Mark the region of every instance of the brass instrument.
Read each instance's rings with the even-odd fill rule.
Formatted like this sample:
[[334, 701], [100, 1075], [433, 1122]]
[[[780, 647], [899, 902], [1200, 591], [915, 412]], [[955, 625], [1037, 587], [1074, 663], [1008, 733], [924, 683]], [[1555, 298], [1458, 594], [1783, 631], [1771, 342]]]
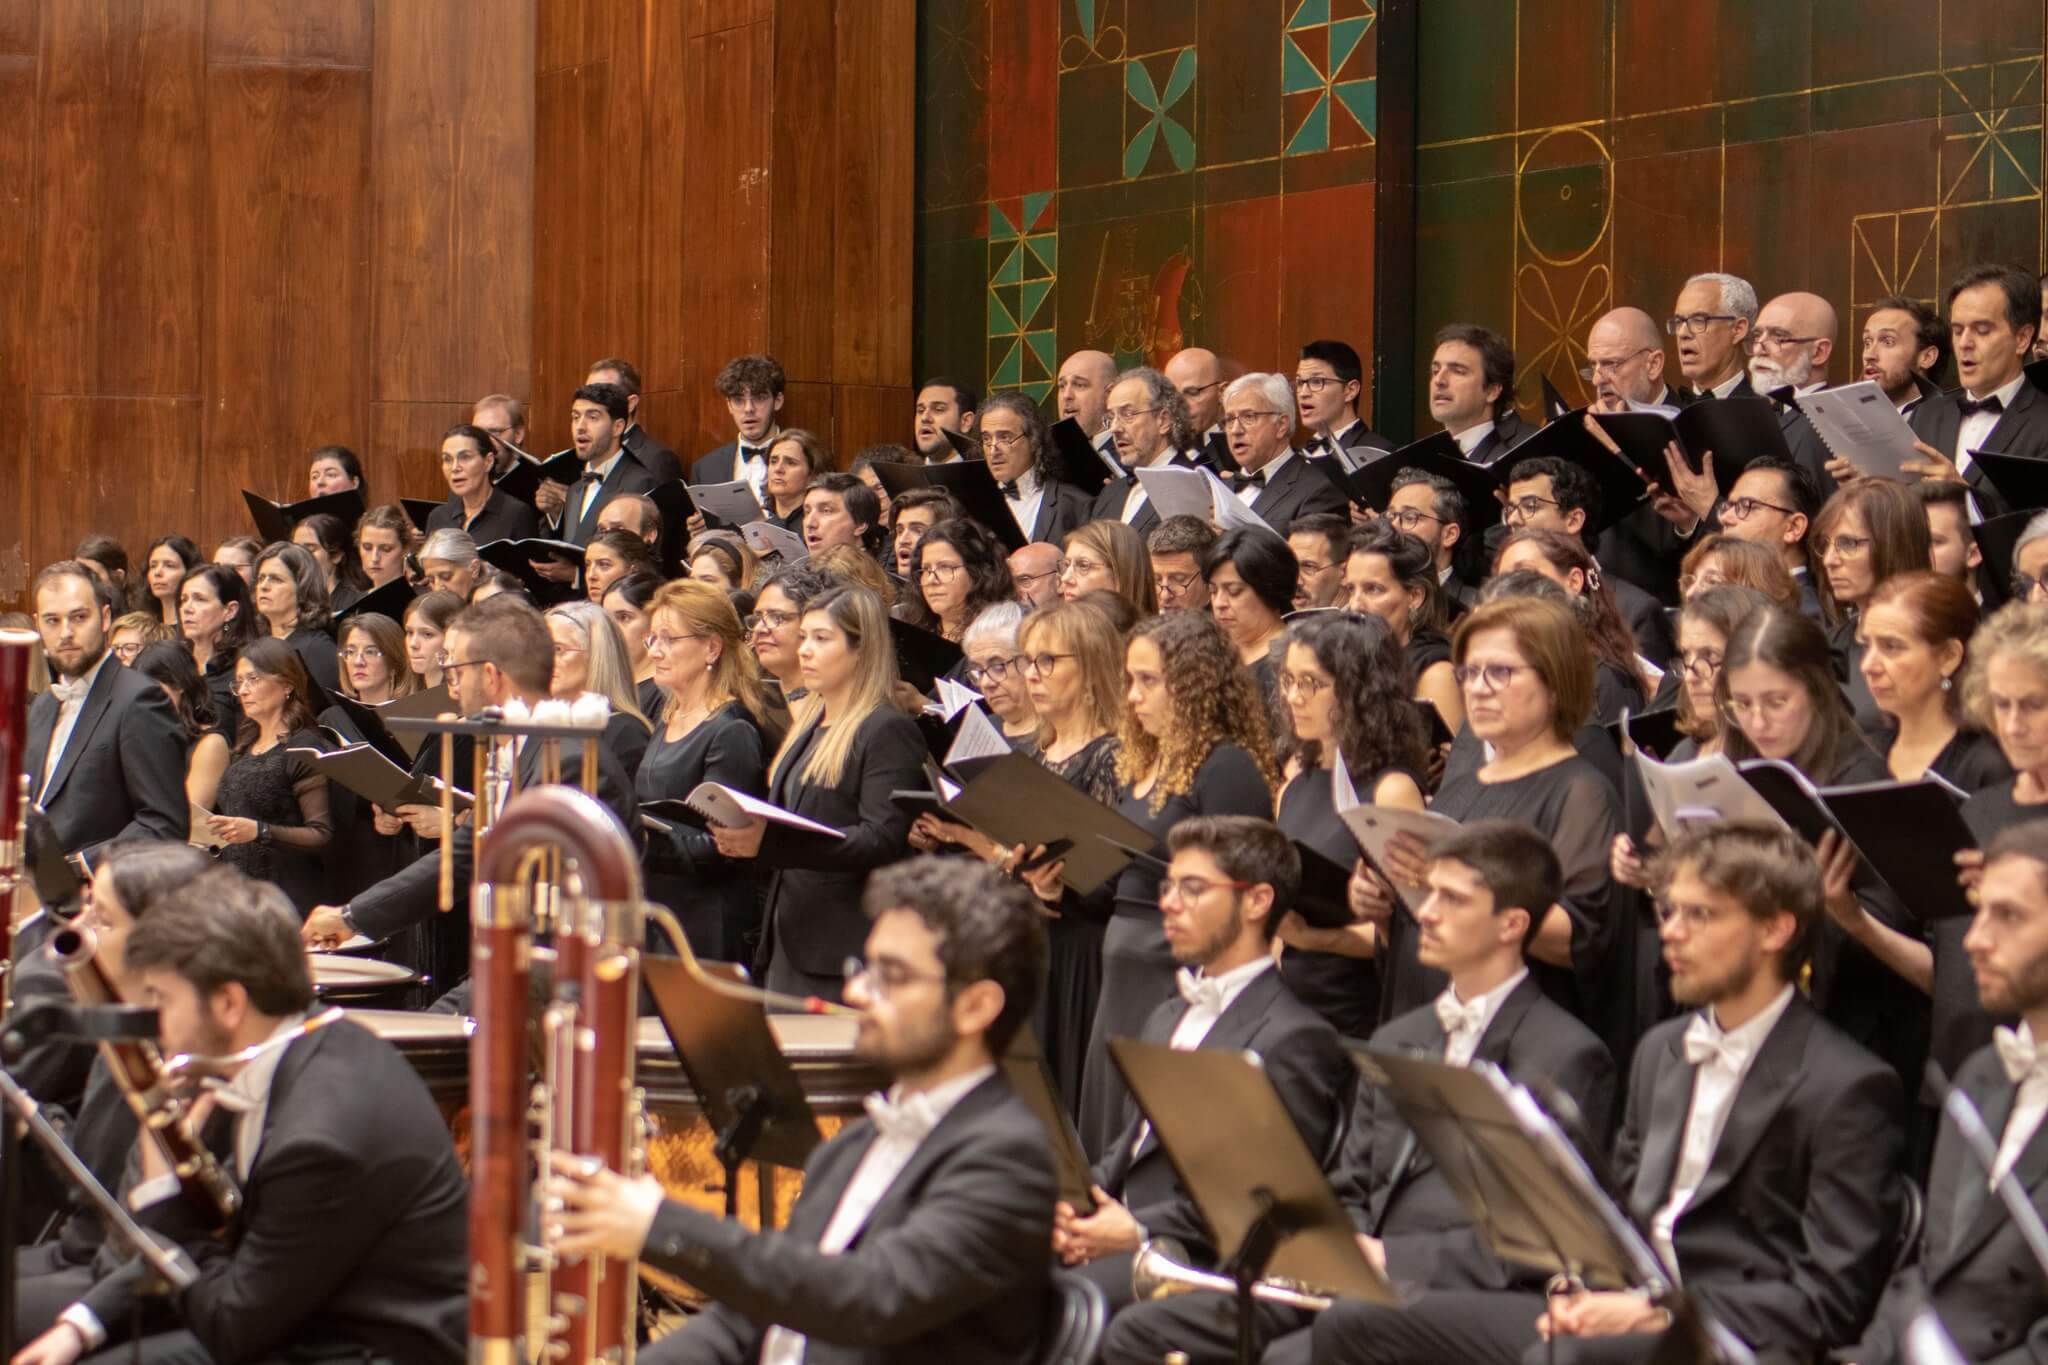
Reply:
[[24, 907], [17, 904], [25, 878], [26, 821], [29, 807], [30, 777], [24, 766], [28, 731], [29, 671], [41, 638], [33, 631], [0, 629], [0, 1014], [6, 1011], [11, 992], [12, 930]]
[[[156, 1043], [135, 1039], [98, 1043], [112, 1077], [138, 1119], [140, 1133], [153, 1142], [179, 1180], [182, 1196], [202, 1213], [225, 1225], [239, 1209], [243, 1198], [237, 1184], [193, 1130], [189, 1121], [189, 1097], [172, 1085]], [[119, 1004], [120, 996], [96, 956], [96, 938], [88, 928], [63, 928], [52, 935], [48, 948], [52, 958], [63, 970], [69, 992], [81, 1005]]]
[[[1199, 1270], [1184, 1263], [1185, 1252], [1173, 1240], [1161, 1238], [1145, 1242], [1134, 1257], [1130, 1271], [1134, 1297], [1141, 1302], [1193, 1292], [1214, 1292], [1232, 1296], [1237, 1294], [1237, 1283], [1227, 1276]], [[1295, 1281], [1279, 1277], [1268, 1277], [1252, 1284], [1251, 1296], [1259, 1301], [1310, 1312], [1320, 1312], [1330, 1307], [1334, 1298], [1311, 1291]]]

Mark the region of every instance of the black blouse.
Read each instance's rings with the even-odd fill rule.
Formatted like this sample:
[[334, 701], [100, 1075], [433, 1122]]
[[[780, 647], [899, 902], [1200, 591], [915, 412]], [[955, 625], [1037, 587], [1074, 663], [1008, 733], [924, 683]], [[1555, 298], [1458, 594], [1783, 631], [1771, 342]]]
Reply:
[[[1348, 1037], [1365, 1038], [1371, 1033], [1379, 1017], [1379, 971], [1375, 961], [1331, 952], [1287, 947], [1278, 962], [1283, 978], [1299, 999]], [[1302, 772], [1282, 790], [1275, 820], [1282, 832], [1347, 869], [1359, 859], [1356, 840], [1335, 809], [1330, 771], [1319, 767]], [[1368, 801], [1385, 772], [1359, 788]]]
[[[1115, 809], [1151, 834], [1163, 845], [1172, 827], [1190, 816], [1229, 814], [1271, 818], [1272, 794], [1252, 755], [1234, 742], [1216, 745], [1197, 770], [1189, 791], [1168, 796], [1154, 810], [1150, 793], [1143, 797], [1135, 796], [1129, 786], [1120, 786]], [[1113, 898], [1115, 914], [1158, 919], [1158, 873], [1135, 859], [1117, 876]]]

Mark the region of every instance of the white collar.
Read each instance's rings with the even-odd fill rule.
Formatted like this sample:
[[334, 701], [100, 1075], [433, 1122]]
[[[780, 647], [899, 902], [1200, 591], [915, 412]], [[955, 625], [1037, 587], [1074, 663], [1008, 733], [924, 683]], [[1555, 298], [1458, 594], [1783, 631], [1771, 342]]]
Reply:
[[[67, 684], [60, 678], [53, 678], [53, 684], [58, 686], [75, 687], [77, 691], [77, 700], [81, 703], [88, 696], [100, 673], [112, 656], [110, 648], [102, 652], [101, 656], [88, 671], [73, 683]], [[59, 693], [60, 702], [64, 700], [63, 695]]]
[[1748, 1060], [1753, 1060], [1761, 1046], [1789, 1006], [1794, 993], [1793, 987], [1788, 983], [1762, 1011], [1735, 1029], [1725, 1030], [1720, 1026], [1711, 1006], [1700, 1011], [1699, 1017], [1713, 1034], [1738, 1048]]
[[1467, 429], [1453, 437], [1463, 455], [1470, 456], [1474, 450], [1496, 427], [1496, 422], [1488, 420]]
[[[984, 1081], [996, 1072], [993, 1064], [976, 1068], [919, 1093], [931, 1110], [935, 1124], [944, 1118], [949, 1111]], [[901, 1104], [905, 1098], [901, 1082], [891, 1085], [885, 1094], [891, 1104]]]
[[1712, 396], [1718, 398], [1727, 398], [1733, 390], [1747, 375], [1747, 368], [1738, 368], [1736, 372], [1727, 379], [1718, 384], [1714, 385], [1710, 391], [1693, 391], [1704, 396], [1704, 392], [1711, 392]]
[[1196, 969], [1197, 978], [1214, 981], [1221, 991], [1222, 1003], [1219, 1013], [1226, 1011], [1237, 996], [1261, 974], [1274, 966], [1274, 959], [1269, 955], [1263, 954], [1254, 960], [1219, 974], [1211, 974], [1203, 969]]
[[621, 457], [626, 453], [622, 442], [613, 455], [597, 466], [586, 466], [586, 474], [601, 484], [618, 463]]
[[1470, 1001], [1465, 1001], [1458, 993], [1454, 984], [1446, 985], [1446, 991], [1462, 1005], [1478, 1004], [1483, 1007], [1482, 1024], [1479, 1031], [1482, 1035], [1506, 999], [1530, 975], [1525, 965], [1505, 981]]
[[1262, 478], [1266, 485], [1270, 486], [1273, 478], [1277, 473], [1296, 453], [1291, 445], [1274, 456], [1257, 469], [1248, 471], [1240, 470], [1240, 473], [1256, 475]]
[[[1978, 401], [1984, 401], [1995, 396], [2003, 407], [2009, 407], [2020, 388], [2027, 380], [2024, 371], [2007, 383]], [[1966, 397], [1975, 397], [1965, 389], [1964, 393]]]
[[1028, 501], [1039, 493], [1041, 485], [1040, 477], [1035, 468], [1028, 468], [1015, 481], [1017, 491], [1015, 495], [1005, 495], [1010, 501], [1017, 502]]
[[1158, 453], [1148, 461], [1130, 466], [1134, 470], [1138, 468], [1159, 468], [1168, 464], [1179, 454], [1169, 445], [1162, 446]]

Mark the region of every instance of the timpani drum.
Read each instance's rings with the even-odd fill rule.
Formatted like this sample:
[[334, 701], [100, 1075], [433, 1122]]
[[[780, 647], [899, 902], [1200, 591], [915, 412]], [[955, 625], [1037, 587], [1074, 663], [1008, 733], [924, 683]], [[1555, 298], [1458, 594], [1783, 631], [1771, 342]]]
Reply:
[[415, 990], [422, 982], [420, 974], [402, 965], [377, 959], [337, 953], [308, 953], [308, 958], [316, 997], [324, 1003], [348, 1006], [395, 1008], [409, 1003]]

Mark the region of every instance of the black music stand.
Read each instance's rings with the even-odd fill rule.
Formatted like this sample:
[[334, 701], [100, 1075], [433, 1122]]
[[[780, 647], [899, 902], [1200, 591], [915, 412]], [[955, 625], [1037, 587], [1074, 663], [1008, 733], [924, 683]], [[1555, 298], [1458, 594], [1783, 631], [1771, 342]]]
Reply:
[[1058, 1197], [1084, 1216], [1094, 1212], [1093, 1185], [1090, 1167], [1075, 1126], [1053, 1084], [1047, 1064], [1030, 1028], [1019, 1029], [998, 1063], [1013, 1094], [1024, 1101], [1045, 1128], [1054, 1162]]
[[[1113, 1059], [1221, 1249], [1232, 1249], [1221, 1269], [1237, 1286], [1237, 1360], [1243, 1365], [1256, 1362], [1253, 1286], [1270, 1270], [1327, 1291], [1390, 1306], [1398, 1302], [1391, 1284], [1364, 1257], [1347, 1216], [1253, 1053], [1183, 1050], [1127, 1039], [1112, 1039], [1108, 1045]], [[1242, 1140], [1247, 1131], [1261, 1135], [1255, 1144]], [[1231, 1115], [1230, 1123], [1218, 1123], [1218, 1114]]]
[[802, 1088], [769, 1027], [761, 1004], [718, 989], [720, 980], [747, 984], [747, 973], [737, 965], [644, 954], [641, 966], [643, 979], [715, 1137], [715, 1152], [724, 1170], [725, 1216], [737, 1217], [739, 1166], [747, 1159], [756, 1160], [762, 1228], [772, 1223], [772, 1190], [764, 1166], [773, 1164], [800, 1171], [823, 1138]]

